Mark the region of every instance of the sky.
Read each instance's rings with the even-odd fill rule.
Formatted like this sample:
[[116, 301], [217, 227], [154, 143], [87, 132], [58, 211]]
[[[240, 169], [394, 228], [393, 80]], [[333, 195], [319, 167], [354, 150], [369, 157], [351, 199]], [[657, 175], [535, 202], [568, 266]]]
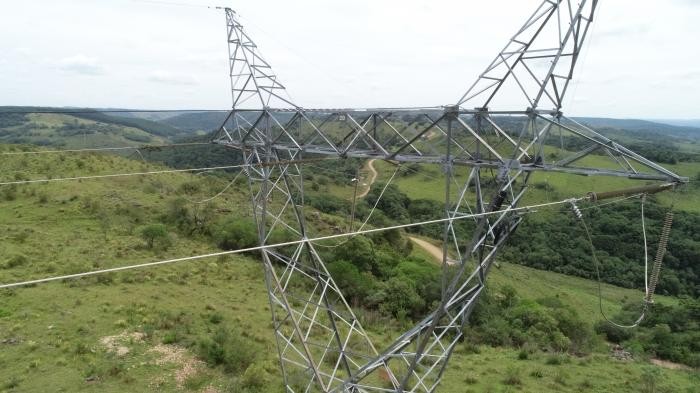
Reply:
[[[241, 21], [296, 103], [306, 108], [428, 106], [447, 105], [456, 102], [538, 5], [541, 0], [362, 0], [346, 1], [324, 0], [172, 0], [35, 0], [5, 2], [0, 18], [0, 105], [72, 106], [156, 109], [222, 109], [231, 107], [227, 64], [226, 25], [223, 11], [205, 6], [229, 6], [238, 12]], [[630, 118], [700, 118], [700, 0], [602, 0], [563, 108], [567, 115]]]

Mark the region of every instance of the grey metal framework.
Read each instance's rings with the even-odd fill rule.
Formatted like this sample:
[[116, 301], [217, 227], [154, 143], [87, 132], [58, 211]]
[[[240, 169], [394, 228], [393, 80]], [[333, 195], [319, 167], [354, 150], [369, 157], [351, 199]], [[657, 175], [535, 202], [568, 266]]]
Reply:
[[[267, 61], [240, 24], [234, 11], [226, 8], [233, 109], [212, 141], [241, 151], [244, 158], [260, 245], [271, 244], [281, 230], [303, 239], [309, 239], [309, 226], [305, 223], [303, 163], [317, 157], [382, 159], [387, 161], [442, 165], [445, 177], [445, 217], [452, 219], [473, 213], [499, 212], [473, 220], [475, 229], [470, 239], [460, 238], [451, 219], [444, 225], [442, 299], [437, 308], [385, 348], [377, 349], [329, 273], [316, 247], [310, 240], [294, 246], [265, 249], [262, 254], [274, 328], [284, 380], [288, 392], [434, 392], [481, 292], [497, 251], [523, 219], [515, 210], [526, 194], [531, 177], [538, 172], [559, 172], [567, 174], [617, 176], [633, 180], [684, 182], [683, 178], [562, 114], [561, 107], [596, 9], [597, 0], [544, 0], [456, 104], [422, 109], [305, 109], [293, 103]], [[457, 254], [457, 263], [448, 263], [447, 253]]]

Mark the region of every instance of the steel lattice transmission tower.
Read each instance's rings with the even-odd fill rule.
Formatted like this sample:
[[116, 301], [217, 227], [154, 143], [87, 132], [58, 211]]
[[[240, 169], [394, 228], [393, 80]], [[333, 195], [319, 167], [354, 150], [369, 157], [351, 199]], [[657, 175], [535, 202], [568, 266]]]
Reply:
[[[318, 157], [352, 157], [442, 165], [445, 176], [445, 217], [449, 219], [444, 226], [442, 299], [437, 308], [385, 348], [376, 348], [329, 273], [312, 241], [293, 246], [264, 249], [262, 257], [282, 371], [288, 392], [434, 392], [481, 292], [497, 251], [523, 219], [515, 209], [526, 194], [531, 177], [538, 172], [613, 176], [650, 181], [683, 182], [682, 178], [562, 114], [562, 104], [596, 9], [597, 0], [547, 0], [543, 1], [457, 103], [444, 106], [442, 110], [334, 109], [305, 109], [293, 103], [267, 61], [241, 25], [234, 10], [226, 9], [233, 107], [213, 141], [241, 151], [244, 158], [260, 245], [272, 244], [278, 231], [285, 231], [303, 240], [310, 237], [305, 215], [302, 164]], [[490, 211], [494, 214], [474, 220], [471, 237], [459, 236], [453, 221], [463, 215]], [[457, 264], [447, 264], [448, 251], [458, 254]], [[396, 121], [398, 115], [415, 119], [407, 124]]]

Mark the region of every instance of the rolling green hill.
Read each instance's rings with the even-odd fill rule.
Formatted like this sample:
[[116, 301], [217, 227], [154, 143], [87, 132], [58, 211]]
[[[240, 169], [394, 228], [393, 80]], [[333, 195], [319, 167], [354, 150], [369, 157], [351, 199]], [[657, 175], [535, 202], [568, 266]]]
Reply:
[[0, 130], [0, 140], [5, 143], [30, 144], [70, 149], [132, 146], [140, 144], [166, 144], [167, 138], [149, 133], [139, 128], [127, 127], [110, 123], [106, 123], [60, 114], [29, 114], [24, 117], [24, 122], [18, 125], [4, 128]]
[[161, 120], [162, 123], [190, 132], [194, 132], [201, 131], [205, 133], [209, 133], [214, 130], [218, 129], [222, 124], [228, 114], [227, 112], [193, 112], [191, 113], [185, 113], [181, 114]]
[[66, 148], [111, 147], [131, 146], [142, 144], [160, 144], [188, 136], [187, 132], [166, 124], [136, 117], [128, 117], [105, 113], [89, 109], [46, 108], [34, 107], [0, 107], [0, 143], [28, 144]]
[[[0, 291], [0, 391], [15, 392], [144, 392], [148, 391], [219, 392], [282, 392], [262, 268], [255, 255], [216, 258], [68, 281]], [[249, 201], [245, 184], [235, 184], [219, 197], [206, 204], [194, 203], [222, 191], [230, 181], [226, 176], [166, 175], [0, 187], [0, 283], [218, 251], [212, 232], [226, 219], [249, 220]], [[534, 350], [523, 355], [519, 348], [470, 344], [468, 340], [457, 349], [440, 392], [480, 392], [521, 391], [525, 392], [600, 391], [639, 392], [652, 386], [659, 391], [691, 392], [698, 386], [697, 372], [665, 369], [649, 365], [642, 355], [632, 362], [611, 359], [606, 344], [597, 340], [592, 354], [578, 356]], [[577, 307], [588, 326], [597, 321], [595, 284], [590, 281], [505, 263], [492, 274], [493, 293], [514, 288], [523, 300], [555, 296], [570, 307]], [[137, 171], [163, 168], [155, 164], [103, 154], [60, 154], [54, 155], [15, 156], [0, 163], [4, 179], [39, 178], [48, 172], [53, 177]], [[400, 333], [411, 322], [359, 311], [362, 321], [380, 348]], [[616, 313], [622, 300], [642, 297], [639, 291], [605, 286], [606, 310]], [[141, 234], [144, 227], [159, 223], [165, 225], [167, 235], [150, 246]], [[418, 261], [431, 265], [430, 259], [414, 249]], [[344, 222], [344, 218], [322, 215], [324, 221]], [[674, 298], [660, 297], [660, 304], [677, 304]], [[1, 146], [0, 153], [17, 147]]]
[[700, 138], [700, 128], [690, 125], [673, 125], [655, 121], [632, 119], [617, 119], [607, 118], [585, 117], [578, 117], [576, 119], [592, 127], [602, 129], [610, 129], [625, 130], [631, 132], [653, 133], [666, 136]]
[[[255, 254], [217, 258], [50, 284], [0, 291], [0, 392], [63, 391], [120, 391], [282, 392], [261, 265]], [[209, 175], [178, 174], [0, 187], [0, 283], [219, 251], [221, 228], [233, 222], [250, 222], [249, 198], [245, 182], [240, 181], [209, 203], [195, 204], [225, 189], [232, 177], [228, 173]], [[661, 369], [648, 363], [647, 357], [664, 351], [639, 346], [665, 324], [654, 319], [623, 345], [633, 345], [634, 361], [613, 360], [608, 345], [592, 331], [600, 320], [596, 281], [521, 266], [516, 253], [505, 253], [506, 261], [490, 275], [490, 292], [463, 344], [458, 347], [440, 391], [453, 392], [665, 391], [692, 392], [700, 382], [697, 371]], [[0, 141], [64, 147], [126, 146], [168, 143], [177, 138], [218, 127], [214, 115], [183, 114], [159, 120], [161, 129], [144, 119], [58, 114], [0, 115]], [[188, 168], [239, 163], [237, 154], [210, 146], [197, 146], [175, 151], [156, 149], [142, 152], [145, 161], [103, 154], [16, 155], [4, 157], [0, 165], [3, 181], [166, 169], [162, 166]], [[339, 165], [310, 164], [305, 177], [309, 186], [308, 203], [323, 213], [307, 216], [317, 234], [345, 224], [353, 187], [342, 179], [353, 177], [363, 162], [348, 159]], [[520, 329], [491, 316], [524, 311], [547, 319], [572, 309], [589, 337], [586, 351], [558, 350], [545, 340], [538, 345], [521, 345], [509, 337]], [[528, 202], [549, 200], [625, 186], [624, 181], [550, 174], [536, 178]], [[361, 320], [380, 348], [410, 325], [410, 316], [400, 318], [376, 304], [357, 310]], [[396, 181], [398, 188], [416, 199], [439, 201], [443, 199], [439, 168], [427, 166], [418, 171], [401, 172]], [[636, 290], [603, 285], [603, 306], [608, 314], [617, 317], [624, 303], [636, 302], [643, 295]], [[673, 204], [686, 215], [700, 213], [700, 194], [692, 183], [680, 194], [659, 196], [660, 207]], [[693, 144], [680, 135], [672, 142], [689, 153], [690, 160], [668, 166], [691, 178], [700, 173]], [[435, 272], [431, 256], [415, 248], [409, 256], [387, 253], [416, 271]], [[679, 298], [659, 296], [659, 315], [666, 317], [684, 303]], [[610, 129], [612, 133], [633, 142], [649, 143], [648, 134]], [[519, 308], [496, 308], [495, 301], [516, 292]], [[378, 161], [379, 182], [386, 181], [395, 168]], [[378, 211], [371, 225], [392, 219], [390, 211]], [[148, 240], [143, 230], [164, 228], [165, 235]], [[363, 219], [369, 209], [364, 201], [358, 205], [358, 216]], [[36, 148], [0, 145], [1, 152]], [[556, 220], [554, 213], [541, 212], [537, 219]], [[673, 327], [672, 338], [692, 334]], [[380, 288], [387, 283], [377, 277], [371, 280]], [[683, 337], [681, 343], [693, 342], [692, 336]], [[400, 274], [398, 268], [383, 274]]]

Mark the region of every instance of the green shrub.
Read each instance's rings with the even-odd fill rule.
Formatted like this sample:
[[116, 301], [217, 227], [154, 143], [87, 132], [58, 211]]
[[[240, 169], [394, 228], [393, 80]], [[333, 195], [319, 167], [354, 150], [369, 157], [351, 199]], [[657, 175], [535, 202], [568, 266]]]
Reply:
[[512, 368], [509, 367], [506, 371], [506, 373], [505, 377], [503, 381], [504, 384], [514, 386], [518, 386], [522, 385], [522, 379], [521, 379], [519, 370]]
[[335, 259], [347, 261], [355, 265], [360, 272], [370, 272], [377, 273], [378, 269], [377, 260], [372, 240], [361, 236], [353, 237], [339, 247], [335, 249], [334, 255]]
[[19, 254], [14, 256], [7, 260], [3, 267], [8, 269], [18, 267], [24, 265], [28, 263], [28, 258], [21, 254]]
[[211, 380], [211, 376], [201, 373], [197, 373], [189, 376], [184, 382], [184, 386], [187, 390], [194, 391], [199, 391]]
[[243, 388], [252, 391], [257, 391], [261, 388], [267, 385], [268, 381], [267, 373], [261, 363], [254, 363], [246, 369], [242, 377], [241, 382]]
[[398, 318], [401, 319], [407, 316], [415, 316], [419, 314], [425, 305], [424, 299], [420, 297], [413, 282], [404, 279], [399, 277], [395, 277], [384, 283], [382, 293], [382, 299], [380, 309], [385, 312], [389, 313]]
[[[594, 338], [590, 325], [583, 321], [573, 309], [554, 298], [541, 299], [536, 302], [526, 299], [520, 299], [513, 288], [505, 287], [494, 293], [488, 290], [482, 296], [476, 307], [471, 319], [472, 325], [469, 335], [477, 341], [494, 346], [514, 346], [526, 349], [530, 351], [537, 349], [556, 352], [569, 352], [575, 354], [584, 354], [591, 350]], [[522, 352], [518, 357], [525, 360], [529, 353]]]
[[625, 329], [617, 327], [604, 320], [600, 320], [595, 326], [595, 331], [599, 334], [603, 334], [608, 341], [619, 344], [629, 339], [633, 336], [633, 331], [629, 329]]
[[558, 384], [564, 386], [568, 385], [567, 384], [567, 376], [561, 372], [557, 372], [554, 377], [554, 381]]
[[218, 247], [225, 250], [230, 250], [253, 247], [258, 244], [257, 230], [254, 224], [249, 220], [237, 218], [230, 218], [216, 226], [213, 230], [213, 237]]
[[179, 193], [189, 194], [197, 193], [200, 189], [200, 184], [194, 181], [183, 182], [178, 188]]
[[472, 374], [467, 374], [464, 379], [464, 383], [467, 384], [472, 385], [477, 383], [478, 382], [478, 378], [474, 375]]
[[19, 387], [21, 380], [19, 377], [13, 375], [8, 379], [7, 379], [3, 385], [4, 390], [5, 389], [13, 389]]
[[1, 191], [0, 192], [2, 193], [3, 197], [6, 201], [14, 201], [17, 197], [17, 189], [16, 185], [12, 185], [7, 187], [3, 187]]
[[169, 331], [164, 334], [162, 340], [160, 341], [164, 344], [174, 344], [178, 342], [179, 342], [180, 338], [178, 335], [178, 333], [175, 329], [174, 331]]
[[223, 366], [225, 371], [239, 374], [245, 370], [252, 364], [255, 359], [256, 349], [253, 344], [249, 342], [236, 332], [229, 330], [225, 325], [220, 325], [211, 337], [205, 337], [198, 340], [197, 347], [197, 352], [198, 356], [211, 366]]
[[209, 318], [209, 322], [213, 324], [218, 324], [222, 322], [224, 318], [222, 314], [217, 312], [213, 312], [215, 313], [210, 314], [208, 320]]
[[335, 260], [327, 266], [331, 276], [341, 290], [345, 297], [352, 303], [356, 304], [367, 298], [374, 290], [374, 279], [369, 275], [363, 275], [356, 266], [349, 262], [344, 260]]
[[170, 244], [170, 240], [166, 225], [161, 224], [151, 224], [140, 228], [139, 232], [142, 238], [146, 243], [147, 247], [152, 249], [156, 246], [159, 246], [163, 248], [167, 248]]
[[562, 364], [562, 360], [561, 356], [555, 355], [553, 355], [546, 358], [545, 364], [550, 365], [555, 365], [557, 366]]
[[660, 369], [656, 367], [649, 366], [644, 368], [641, 375], [640, 380], [641, 385], [639, 390], [643, 393], [656, 393], [658, 388], [659, 382], [661, 382], [663, 375]]

